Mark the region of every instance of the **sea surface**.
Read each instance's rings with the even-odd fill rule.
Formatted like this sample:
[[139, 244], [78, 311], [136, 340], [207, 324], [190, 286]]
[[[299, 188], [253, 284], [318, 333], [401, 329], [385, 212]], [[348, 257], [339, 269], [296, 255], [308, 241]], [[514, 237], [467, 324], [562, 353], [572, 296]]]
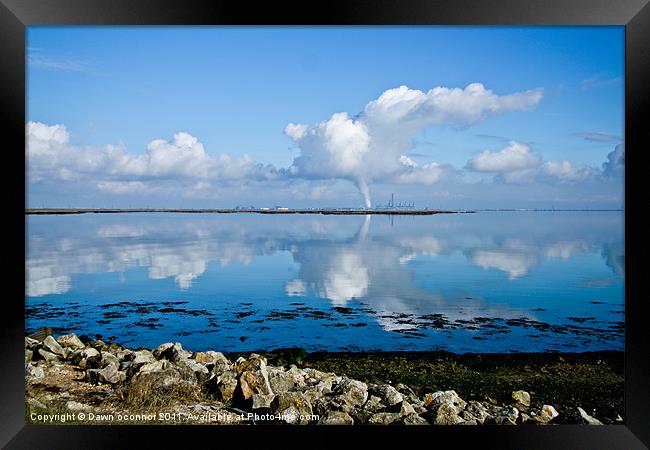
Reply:
[[26, 330], [31, 333], [46, 325], [55, 328], [55, 334], [73, 332], [133, 346], [153, 347], [165, 342], [180, 342], [190, 350], [248, 351], [300, 346], [309, 351], [423, 350], [460, 352], [572, 352], [624, 349], [624, 247], [623, 212], [607, 211], [561, 212], [525, 212], [515, 211], [423, 216], [359, 216], [135, 213], [127, 214], [95, 214], [27, 217], [26, 284]]

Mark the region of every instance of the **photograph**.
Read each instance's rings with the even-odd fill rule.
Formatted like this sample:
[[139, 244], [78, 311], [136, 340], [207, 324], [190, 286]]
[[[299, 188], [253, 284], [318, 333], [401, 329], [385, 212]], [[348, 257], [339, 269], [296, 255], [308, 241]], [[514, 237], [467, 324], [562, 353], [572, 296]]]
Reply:
[[625, 425], [625, 26], [106, 26], [34, 25], [25, 30], [25, 423], [37, 425], [361, 425], [486, 426]]

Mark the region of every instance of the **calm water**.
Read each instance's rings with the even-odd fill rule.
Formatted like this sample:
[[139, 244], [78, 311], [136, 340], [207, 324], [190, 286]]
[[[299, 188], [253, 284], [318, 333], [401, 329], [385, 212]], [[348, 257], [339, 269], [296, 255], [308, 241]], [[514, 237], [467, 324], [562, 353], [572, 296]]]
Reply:
[[28, 216], [27, 225], [26, 327], [29, 331], [52, 325], [58, 333], [98, 334], [132, 346], [154, 346], [167, 341], [181, 341], [186, 348], [243, 351], [298, 346], [311, 350], [445, 350], [460, 352], [623, 350], [624, 310], [624, 241], [622, 212], [482, 212], [474, 214], [397, 217], [378, 216], [143, 214]]

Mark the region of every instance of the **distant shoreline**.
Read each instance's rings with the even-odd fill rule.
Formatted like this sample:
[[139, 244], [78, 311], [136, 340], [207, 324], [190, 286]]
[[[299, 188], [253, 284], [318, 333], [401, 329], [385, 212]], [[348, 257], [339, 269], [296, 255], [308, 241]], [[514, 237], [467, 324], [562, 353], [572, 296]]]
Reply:
[[258, 209], [56, 209], [25, 209], [25, 215], [51, 215], [101, 213], [190, 213], [217, 214], [249, 213], [266, 214], [310, 214], [333, 215], [425, 215], [442, 214], [473, 213], [474, 211], [430, 210], [375, 210], [353, 209], [349, 210], [339, 209], [270, 209], [266, 210]]
[[134, 213], [177, 213], [200, 214], [233, 214], [237, 213], [260, 214], [309, 214], [332, 215], [423, 215], [446, 214], [455, 214], [485, 212], [624, 212], [624, 209], [492, 209], [458, 210], [410, 209], [374, 209], [370, 210], [362, 209], [174, 209], [156, 208], [112, 209], [92, 208], [88, 209], [82, 208], [33, 208], [24, 210], [26, 215], [56, 215], [79, 214], [111, 214]]

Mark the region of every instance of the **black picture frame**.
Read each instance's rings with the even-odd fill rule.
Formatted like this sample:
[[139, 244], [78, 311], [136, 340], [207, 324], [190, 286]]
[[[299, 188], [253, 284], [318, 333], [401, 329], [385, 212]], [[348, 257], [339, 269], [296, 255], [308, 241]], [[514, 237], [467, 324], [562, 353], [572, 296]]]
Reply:
[[[4, 151], [12, 156], [5, 172], [13, 174], [13, 180], [5, 176], [6, 211], [10, 211], [13, 220], [6, 222], [8, 240], [15, 243], [8, 258], [12, 270], [6, 273], [5, 293], [0, 331], [0, 393], [0, 444], [5, 448], [130, 448], [136, 437], [145, 439], [149, 447], [162, 445], [186, 433], [187, 445], [195, 445], [195, 439], [205, 438], [216, 445], [223, 445], [225, 436], [242, 439], [246, 446], [271, 445], [274, 441], [289, 446], [294, 433], [300, 436], [299, 444], [318, 448], [351, 443], [353, 438], [370, 438], [416, 446], [416, 438], [427, 445], [439, 445], [442, 440], [452, 441], [454, 446], [476, 445], [482, 448], [545, 448], [633, 449], [650, 447], [650, 351], [643, 293], [639, 287], [639, 269], [635, 262], [643, 250], [640, 213], [630, 201], [636, 191], [643, 197], [641, 156], [646, 149], [648, 125], [642, 121], [648, 114], [648, 82], [650, 75], [650, 6], [647, 0], [410, 0], [341, 0], [313, 3], [292, 1], [272, 2], [177, 0], [0, 0], [0, 111], [5, 135], [11, 138]], [[26, 424], [24, 409], [24, 303], [18, 299], [24, 294], [24, 270], [18, 261], [25, 253], [17, 237], [25, 231], [25, 196], [20, 194], [20, 178], [25, 189], [24, 166], [25, 108], [25, 27], [35, 25], [164, 25], [535, 25], [624, 25], [626, 30], [625, 93], [625, 137], [628, 156], [625, 184], [627, 207], [625, 211], [625, 232], [629, 245], [625, 248], [627, 271], [625, 290], [625, 425], [589, 426], [567, 425], [540, 427], [527, 426], [509, 427], [354, 427], [347, 429], [331, 427], [259, 427], [252, 431], [245, 427], [167, 426], [51, 426]]]

